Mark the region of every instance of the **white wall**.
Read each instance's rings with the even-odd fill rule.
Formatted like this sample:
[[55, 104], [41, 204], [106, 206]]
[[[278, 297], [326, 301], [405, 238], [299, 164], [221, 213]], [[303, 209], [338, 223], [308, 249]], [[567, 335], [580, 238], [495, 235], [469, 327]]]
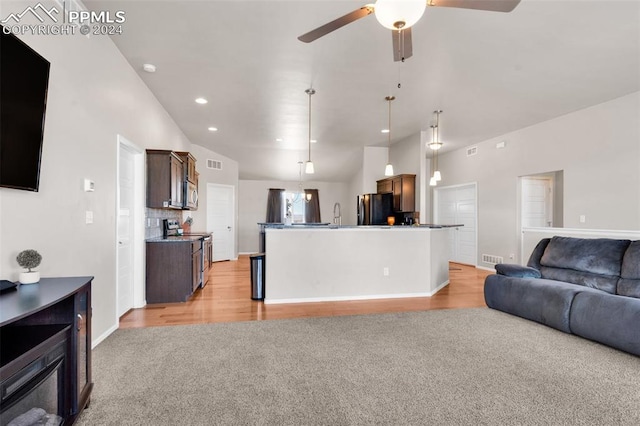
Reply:
[[[393, 144], [390, 151], [390, 160], [394, 168], [394, 175], [407, 174], [416, 174], [415, 187], [415, 205], [416, 210], [420, 210], [420, 202], [419, 198], [420, 190], [420, 186], [421, 148], [420, 150], [421, 137], [420, 132]], [[422, 221], [422, 214], [420, 218]]]
[[[216, 153], [199, 145], [193, 144], [190, 151], [197, 160], [196, 167], [199, 174], [198, 189], [199, 208], [195, 211], [183, 211], [183, 221], [188, 216], [193, 217], [192, 232], [206, 232], [207, 228], [207, 184], [211, 183], [230, 186], [234, 188], [235, 194], [235, 208], [236, 214], [232, 228], [236, 230], [235, 235], [235, 243], [236, 251], [233, 256], [237, 258], [238, 250], [239, 235], [238, 228], [238, 217], [239, 201], [238, 193], [239, 169], [238, 162], [229, 158]], [[222, 170], [210, 169], [206, 167], [207, 159], [210, 159], [222, 162]]]
[[[439, 163], [443, 178], [441, 186], [453, 185], [474, 182], [478, 182], [478, 231], [479, 253], [478, 266], [489, 266], [479, 261], [482, 253], [497, 255], [508, 259], [508, 253], [518, 253], [520, 234], [517, 228], [518, 202], [518, 176], [562, 170], [564, 183], [564, 226], [568, 228], [626, 230], [640, 230], [640, 91], [632, 94], [479, 143], [477, 156], [467, 157], [464, 149], [441, 155]], [[506, 142], [505, 149], [496, 149], [496, 142]], [[579, 223], [579, 215], [586, 215], [586, 223]]]
[[[43, 277], [93, 275], [93, 341], [102, 337], [117, 325], [116, 304], [116, 186], [117, 134], [121, 135], [139, 147], [190, 151], [192, 145], [107, 36], [94, 36], [88, 38], [78, 34], [74, 36], [20, 36], [24, 41], [48, 60], [51, 65], [39, 193], [0, 188], [0, 278], [17, 280], [20, 269], [15, 260], [17, 253], [26, 248], [37, 249], [44, 258], [39, 269]], [[95, 192], [83, 192], [83, 178], [95, 181]], [[34, 2], [11, 2], [11, 9], [22, 10]], [[94, 212], [94, 223], [87, 225], [84, 220], [87, 209]]]
[[[259, 251], [259, 228], [257, 224], [266, 220], [267, 195], [270, 188], [281, 188], [287, 191], [297, 191], [299, 182], [250, 180], [239, 180], [239, 253], [251, 253]], [[349, 185], [345, 183], [304, 181], [303, 188], [312, 189], [318, 189], [319, 193], [321, 218], [322, 222], [333, 223], [333, 209], [336, 202], [340, 202], [343, 215], [343, 225], [352, 224], [345, 221], [344, 211], [352, 204], [355, 211], [356, 200], [349, 197]]]

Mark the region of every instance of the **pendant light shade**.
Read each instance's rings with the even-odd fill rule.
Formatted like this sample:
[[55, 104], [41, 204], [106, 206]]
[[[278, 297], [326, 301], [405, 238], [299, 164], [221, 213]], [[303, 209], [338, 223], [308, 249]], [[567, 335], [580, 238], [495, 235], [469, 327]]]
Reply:
[[431, 177], [430, 180], [430, 186], [436, 186], [437, 184], [437, 180], [436, 182], [435, 177]]
[[312, 88], [310, 88], [304, 91], [309, 95], [309, 106], [308, 113], [309, 117], [308, 140], [308, 160], [305, 166], [305, 174], [314, 174], [314, 166], [311, 160], [311, 96], [317, 92]]
[[425, 10], [427, 1], [423, 0], [379, 0], [375, 2], [374, 12], [376, 17], [380, 24], [389, 29], [398, 30], [409, 28], [417, 22], [422, 16]]
[[393, 176], [394, 174], [393, 167], [391, 163], [387, 163], [385, 169], [385, 176]]
[[441, 174], [439, 170], [435, 170], [437, 171], [434, 171], [434, 178], [436, 182], [441, 181]]
[[[388, 96], [384, 98], [388, 103], [388, 133], [387, 131], [388, 137], [388, 151], [390, 151], [391, 145], [391, 103], [395, 98], [395, 96]], [[385, 176], [393, 176], [394, 172], [392, 164], [388, 161], [385, 168]]]
[[308, 174], [314, 174], [314, 166], [313, 164], [310, 160], [306, 162], [305, 169], [305, 173]]

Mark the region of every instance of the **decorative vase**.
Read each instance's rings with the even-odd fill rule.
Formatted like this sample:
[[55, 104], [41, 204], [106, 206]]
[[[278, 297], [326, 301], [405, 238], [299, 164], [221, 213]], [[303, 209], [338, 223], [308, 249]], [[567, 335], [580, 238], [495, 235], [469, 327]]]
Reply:
[[19, 282], [22, 284], [29, 284], [38, 283], [40, 280], [40, 273], [37, 271], [32, 271], [28, 272], [21, 272], [19, 276]]

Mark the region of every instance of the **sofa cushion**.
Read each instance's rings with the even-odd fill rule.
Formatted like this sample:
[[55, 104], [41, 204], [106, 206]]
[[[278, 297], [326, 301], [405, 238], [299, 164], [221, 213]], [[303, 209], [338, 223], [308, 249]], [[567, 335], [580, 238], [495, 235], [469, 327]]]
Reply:
[[568, 269], [601, 275], [620, 276], [622, 260], [626, 250], [630, 243], [630, 240], [598, 239], [588, 239], [554, 236], [548, 244], [540, 261], [541, 266]]
[[527, 266], [534, 268], [539, 270], [541, 266], [540, 264], [540, 260], [547, 246], [551, 240], [550, 238], [545, 238], [540, 240], [534, 249], [528, 261]]
[[632, 241], [627, 250], [623, 258], [621, 270], [621, 278], [618, 282], [616, 294], [631, 297], [640, 298], [640, 241]]
[[618, 276], [599, 275], [586, 272], [577, 271], [570, 269], [554, 268], [542, 266], [540, 271], [543, 278], [553, 280], [565, 282], [592, 288], [606, 292], [611, 294], [615, 294], [619, 280]]
[[603, 292], [572, 284], [544, 279], [507, 277], [502, 275], [489, 275], [485, 280], [484, 290], [485, 302], [491, 308], [496, 309], [547, 325], [570, 334], [569, 319], [569, 314], [574, 296], [580, 292], [593, 292], [606, 296]]
[[570, 319], [570, 328], [572, 333], [636, 355], [640, 355], [640, 303], [640, 299], [631, 298], [605, 294], [595, 294], [588, 292], [580, 292], [575, 297], [571, 308]]
[[515, 264], [496, 264], [495, 267], [497, 273], [501, 275], [524, 278], [540, 278], [541, 276], [540, 271], [536, 269]]

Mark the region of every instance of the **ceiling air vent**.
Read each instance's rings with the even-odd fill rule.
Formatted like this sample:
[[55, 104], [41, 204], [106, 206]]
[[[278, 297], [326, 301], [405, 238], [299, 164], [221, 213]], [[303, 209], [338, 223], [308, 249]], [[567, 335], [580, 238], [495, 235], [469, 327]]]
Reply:
[[477, 154], [478, 147], [477, 146], [473, 146], [466, 149], [466, 153], [467, 157], [473, 156]]
[[207, 159], [207, 168], [209, 169], [218, 170], [222, 170], [222, 162], [220, 161], [209, 159]]

